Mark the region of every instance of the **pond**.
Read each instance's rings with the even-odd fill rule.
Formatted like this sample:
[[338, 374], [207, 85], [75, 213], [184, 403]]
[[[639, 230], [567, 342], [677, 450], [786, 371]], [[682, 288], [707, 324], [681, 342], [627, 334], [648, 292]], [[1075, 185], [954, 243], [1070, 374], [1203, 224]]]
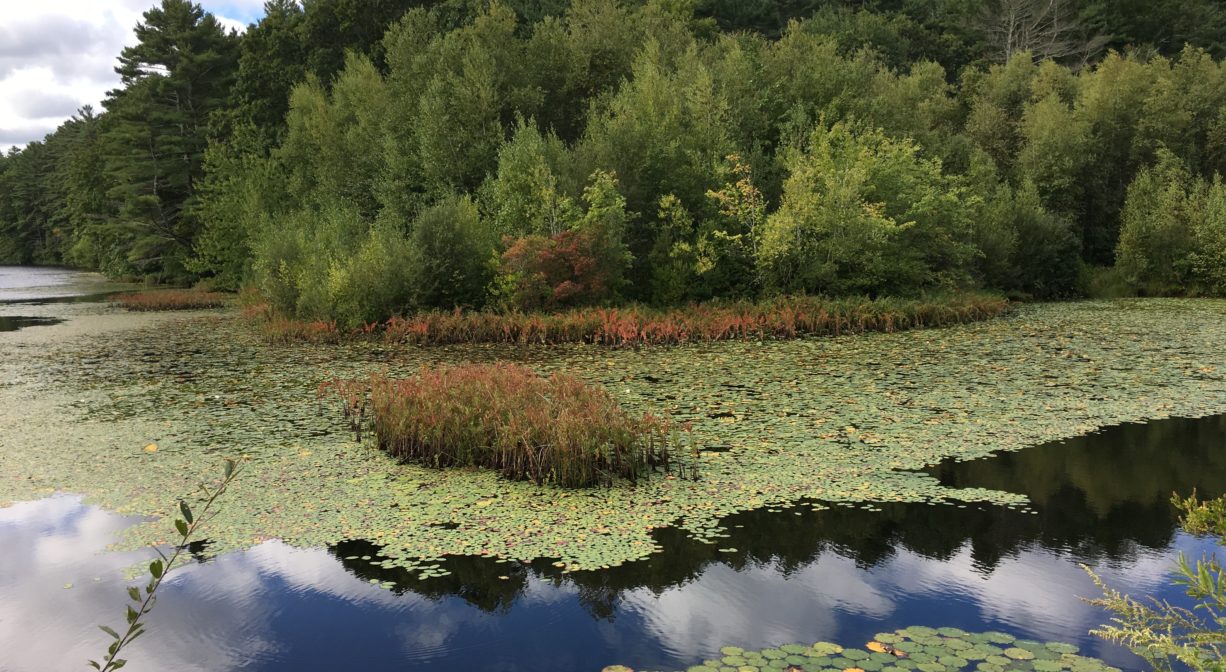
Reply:
[[113, 282], [98, 274], [56, 267], [0, 266], [0, 304], [13, 303], [40, 303], [49, 301], [94, 300], [111, 293], [131, 289], [133, 285]]
[[[0, 526], [0, 670], [77, 670], [106, 643], [95, 625], [122, 621], [124, 571], [151, 557], [142, 542], [164, 538], [169, 523], [115, 512], [156, 513], [210, 472], [230, 444], [243, 445], [249, 468], [192, 564], [172, 576], [128, 670], [594, 670], [616, 662], [640, 669], [686, 669], [732, 645], [749, 649], [822, 640], [860, 647], [876, 633], [919, 624], [1071, 643], [1117, 667], [1140, 670], [1139, 658], [1087, 635], [1106, 615], [1080, 599], [1097, 594], [1079, 562], [1127, 592], [1179, 598], [1166, 584], [1176, 554], [1212, 552], [1216, 543], [1178, 531], [1171, 492], [1226, 493], [1226, 398], [1220, 337], [1226, 304], [1163, 303], [1038, 307], [1014, 319], [968, 329], [780, 344], [737, 344], [689, 351], [560, 349], [547, 351], [266, 348], [225, 319], [135, 316], [90, 303], [0, 306], [0, 315], [35, 315], [65, 323], [1, 335], [0, 488]], [[628, 495], [605, 491], [555, 498], [478, 474], [429, 475], [351, 443], [342, 423], [313, 400], [314, 385], [335, 371], [412, 367], [439, 359], [517, 356], [541, 368], [581, 366], [631, 406], [661, 403], [675, 415], [690, 414], [712, 450], [698, 484], [658, 479]], [[604, 523], [611, 530], [582, 544], [608, 547], [598, 553], [556, 546], [567, 566], [534, 540], [552, 531], [523, 517], [545, 513], [567, 535]], [[412, 560], [414, 549], [433, 549], [443, 576]], [[797, 385], [808, 365], [821, 374], [821, 395]], [[487, 546], [498, 553], [455, 557], [454, 549]], [[591, 556], [612, 568], [568, 571]], [[571, 511], [598, 508], [598, 523]], [[699, 494], [720, 506], [708, 513]]]
[[[729, 644], [748, 648], [822, 640], [861, 644], [878, 632], [917, 624], [1003, 631], [1030, 638], [1078, 643], [1084, 651], [1124, 669], [1139, 669], [1138, 658], [1086, 635], [1105, 615], [1079, 599], [1096, 591], [1077, 563], [1087, 563], [1121, 589], [1179, 599], [1164, 583], [1175, 554], [1211, 552], [1214, 543], [1179, 532], [1168, 494], [1197, 488], [1204, 496], [1226, 493], [1226, 415], [1198, 420], [1176, 419], [1112, 428], [1093, 435], [972, 462], [943, 464], [932, 470], [945, 482], [988, 486], [1029, 495], [1033, 514], [996, 506], [882, 505], [880, 513], [856, 508], [760, 510], [731, 517], [727, 554], [668, 529], [659, 534], [665, 553], [612, 570], [562, 575], [548, 563], [515, 566], [474, 558], [452, 560], [453, 575], [423, 581], [376, 566], [378, 546], [355, 541], [326, 549], [300, 550], [275, 542], [183, 569], [161, 599], [141, 657], [159, 661], [158, 669], [193, 670], [596, 670], [616, 661], [640, 668], [684, 669]], [[65, 495], [0, 509], [0, 645], [9, 671], [71, 669], [92, 650], [78, 643], [96, 624], [115, 620], [123, 600], [114, 572], [140, 555], [100, 552], [129, 521]], [[371, 584], [370, 580], [397, 582], [391, 591]]]

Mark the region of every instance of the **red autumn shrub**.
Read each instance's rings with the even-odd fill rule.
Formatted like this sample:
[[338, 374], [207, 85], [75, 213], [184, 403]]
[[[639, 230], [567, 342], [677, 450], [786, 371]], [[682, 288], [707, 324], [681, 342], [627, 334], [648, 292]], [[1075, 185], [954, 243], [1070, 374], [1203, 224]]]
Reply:
[[501, 292], [506, 303], [515, 308], [523, 310], [549, 310], [563, 307], [596, 303], [610, 296], [613, 282], [619, 270], [604, 254], [602, 237], [595, 232], [587, 230], [567, 230], [553, 236], [531, 235], [503, 241], [508, 248], [501, 257], [499, 271]]

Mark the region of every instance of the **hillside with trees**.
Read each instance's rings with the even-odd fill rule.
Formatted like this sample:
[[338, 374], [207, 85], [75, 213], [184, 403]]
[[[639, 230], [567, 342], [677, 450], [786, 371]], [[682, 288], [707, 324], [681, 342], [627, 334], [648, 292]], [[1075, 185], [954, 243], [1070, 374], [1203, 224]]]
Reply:
[[85, 108], [44, 139], [0, 158], [0, 262], [72, 265], [112, 275], [227, 289], [254, 286], [284, 315], [355, 325], [421, 309], [465, 307], [543, 309], [636, 302], [656, 305], [783, 294], [906, 296], [973, 287], [1039, 299], [1110, 293], [1226, 295], [1226, 66], [1226, 10], [1210, 0], [1176, 3], [1088, 0], [928, 0], [857, 2], [807, 0], [445, 0], [271, 0], [262, 20], [237, 35], [188, 0], [162, 0], [137, 28], [138, 43], [118, 56], [120, 83], [98, 110]]

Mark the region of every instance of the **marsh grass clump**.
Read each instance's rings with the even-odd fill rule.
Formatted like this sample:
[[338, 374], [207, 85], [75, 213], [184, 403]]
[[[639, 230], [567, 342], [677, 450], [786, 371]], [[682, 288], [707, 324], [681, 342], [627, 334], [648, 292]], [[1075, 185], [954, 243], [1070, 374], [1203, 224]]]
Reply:
[[266, 316], [258, 322], [260, 330], [264, 338], [269, 342], [275, 344], [309, 343], [320, 344], [332, 344], [340, 342], [344, 335], [338, 327], [336, 322], [319, 320], [311, 321], [288, 319], [276, 316]]
[[[416, 375], [401, 380], [374, 375], [369, 382], [369, 410], [373, 432], [380, 448], [401, 459], [432, 467], [481, 467], [496, 470], [505, 478], [566, 487], [608, 486], [621, 479], [635, 483], [657, 469], [670, 469], [669, 443], [676, 443], [676, 429], [669, 423], [648, 413], [636, 418], [626, 413], [606, 391], [567, 374], [555, 373], [546, 378], [519, 364], [499, 363], [422, 368]], [[326, 383], [323, 390], [341, 395], [350, 418], [359, 405], [352, 384]]]
[[154, 290], [150, 291], [122, 294], [115, 297], [112, 301], [130, 311], [147, 312], [156, 311], [195, 310], [221, 308], [228, 304], [230, 295], [224, 293], [193, 290]]
[[525, 344], [587, 343], [610, 346], [663, 345], [731, 340], [782, 340], [802, 337], [849, 334], [878, 331], [890, 332], [929, 327], [940, 327], [989, 319], [1003, 314], [1008, 308], [1007, 300], [991, 294], [968, 294], [939, 299], [831, 298], [808, 296], [789, 296], [761, 302], [744, 301], [693, 305], [665, 310], [640, 307], [574, 309], [555, 313], [431, 311], [387, 321], [384, 331], [386, 341], [430, 345], [482, 342]]

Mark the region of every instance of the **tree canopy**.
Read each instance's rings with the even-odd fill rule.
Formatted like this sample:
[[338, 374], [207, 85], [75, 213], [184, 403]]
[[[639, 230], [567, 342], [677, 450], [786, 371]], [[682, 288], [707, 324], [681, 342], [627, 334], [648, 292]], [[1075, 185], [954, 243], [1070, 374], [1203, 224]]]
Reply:
[[668, 303], [784, 292], [902, 294], [980, 287], [1040, 298], [1078, 295], [1112, 272], [1138, 293], [1226, 292], [1225, 221], [1219, 173], [1226, 171], [1226, 13], [1212, 0], [1160, 4], [1098, 0], [752, 0], [268, 0], [263, 18], [238, 35], [189, 0], [161, 0], [136, 27], [137, 42], [117, 57], [121, 86], [107, 96], [102, 113], [85, 108], [44, 139], [0, 158], [0, 260], [19, 263], [63, 263], [125, 276], [235, 288], [255, 284], [286, 314], [355, 323], [419, 309], [487, 306], [521, 308], [629, 301]]

